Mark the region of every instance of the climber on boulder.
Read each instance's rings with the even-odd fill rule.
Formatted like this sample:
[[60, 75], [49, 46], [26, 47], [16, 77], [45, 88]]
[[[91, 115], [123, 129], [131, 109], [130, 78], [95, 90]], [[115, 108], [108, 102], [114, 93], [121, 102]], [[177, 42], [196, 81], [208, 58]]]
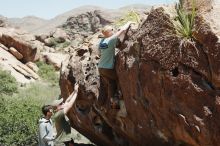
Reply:
[[[107, 91], [109, 100], [110, 98], [112, 108], [116, 108], [120, 105], [116, 105], [119, 104], [115, 102], [115, 94], [117, 90], [117, 77], [115, 69], [115, 49], [118, 42], [120, 36], [125, 35], [130, 26], [133, 22], [128, 22], [123, 26], [122, 26], [120, 30], [115, 33], [114, 34], [114, 30], [112, 26], [106, 26], [102, 29], [102, 33], [104, 37], [105, 38], [102, 38], [99, 44], [99, 48], [100, 56], [101, 56], [99, 61], [98, 68], [100, 76], [100, 82], [105, 81], [107, 85]], [[104, 98], [105, 101], [104, 102], [107, 100], [105, 99]]]
[[57, 135], [56, 136], [56, 142], [57, 144], [64, 143], [65, 145], [66, 146], [73, 146], [74, 144], [74, 142], [72, 138], [71, 131], [71, 127], [69, 121], [66, 120], [67, 117], [65, 117], [70, 109], [72, 108], [78, 94], [78, 89], [79, 85], [77, 84], [75, 84], [74, 90], [72, 94], [67, 98], [65, 102], [63, 102], [63, 98], [62, 98], [58, 100], [54, 100], [51, 105], [54, 109], [55, 111], [54, 118]]

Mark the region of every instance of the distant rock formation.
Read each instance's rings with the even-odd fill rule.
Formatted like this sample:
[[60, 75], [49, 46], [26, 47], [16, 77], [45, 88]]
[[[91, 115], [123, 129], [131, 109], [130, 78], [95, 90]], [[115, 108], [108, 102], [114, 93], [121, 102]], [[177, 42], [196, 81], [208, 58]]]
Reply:
[[11, 75], [15, 77], [16, 80], [20, 83], [29, 83], [36, 80], [40, 79], [36, 71], [36, 67], [37, 68], [35, 65], [35, 69], [31, 68], [31, 67], [26, 65], [26, 63], [30, 64], [32, 61], [32, 65], [33, 67], [33, 62], [34, 62], [39, 59], [39, 50], [44, 46], [39, 46], [38, 42], [34, 42], [36, 41], [34, 36], [26, 33], [22, 31], [7, 27], [4, 27], [0, 28], [0, 65], [1, 69], [10, 71]]
[[9, 27], [3, 27], [1, 28], [0, 29], [0, 65], [1, 69], [10, 71], [12, 76], [14, 76], [19, 83], [29, 83], [36, 80], [39, 80], [40, 78], [37, 73], [38, 69], [38, 68], [34, 62], [35, 62], [41, 59], [46, 61], [47, 59], [48, 64], [52, 64], [55, 68], [59, 69], [63, 58], [57, 57], [51, 59], [50, 54], [45, 55], [47, 48], [44, 43], [40, 42], [41, 41], [36, 40], [35, 36], [21, 30]]
[[78, 15], [85, 14], [88, 12], [92, 12], [97, 10], [101, 11], [101, 15], [105, 17], [105, 19], [109, 20], [110, 21], [120, 18], [125, 12], [129, 10], [133, 10], [137, 11], [141, 13], [144, 11], [148, 10], [152, 7], [151, 6], [140, 4], [142, 5], [129, 5], [129, 6], [117, 9], [107, 9], [95, 6], [85, 6], [79, 7], [59, 15], [53, 18], [54, 19], [47, 20], [33, 16], [29, 16], [22, 18], [8, 18], [7, 23], [12, 27], [19, 28], [27, 31], [30, 33], [37, 35], [46, 34], [52, 31], [62, 24], [64, 24], [69, 17], [77, 17]]
[[9, 52], [3, 48], [2, 44], [0, 47], [0, 67], [1, 69], [9, 71], [12, 76], [18, 81], [16, 82], [23, 83], [29, 83], [39, 79], [39, 77], [35, 71], [28, 66], [27, 66], [21, 62], [14, 56]]
[[39, 55], [37, 51], [37, 49], [42, 50], [42, 48], [36, 48], [39, 47], [44, 47], [42, 46], [36, 46], [38, 45], [34, 36], [30, 34], [25, 33], [27, 32], [17, 30], [13, 28], [1, 28], [0, 31], [0, 43], [1, 43], [5, 46], [9, 48], [12, 47], [14, 48], [23, 56], [20, 60], [25, 63], [29, 61], [34, 61], [39, 59]]
[[95, 11], [84, 13], [76, 16], [70, 17], [67, 20], [62, 26], [62, 29], [64, 29], [70, 37], [72, 41], [72, 43], [75, 47], [77, 46], [84, 41], [84, 39], [90, 36], [99, 31], [99, 29], [105, 26], [106, 25], [112, 23], [108, 20], [103, 18], [100, 11], [96, 10]]
[[5, 26], [4, 21], [0, 19], [0, 27], [4, 27]]
[[[89, 33], [93, 33], [97, 32], [99, 28], [104, 26], [110, 23], [110, 21], [103, 18], [100, 13], [101, 13], [100, 11], [96, 10], [95, 11], [84, 13], [86, 14], [81, 14], [75, 17], [69, 17], [66, 22], [66, 23], [63, 24], [62, 27], [71, 31], [83, 32], [87, 32], [87, 35], [89, 35]], [[74, 34], [77, 32], [73, 32]]]
[[6, 27], [7, 25], [7, 18], [0, 15], [0, 27]]
[[[220, 120], [220, 67], [219, 52], [220, 45], [218, 35], [212, 31], [212, 27], [215, 23], [209, 23], [203, 18], [212, 13], [213, 9], [204, 15], [198, 16], [196, 19], [195, 29], [193, 33], [194, 41], [192, 42], [183, 39], [177, 36], [173, 25], [169, 15], [165, 12], [163, 8], [158, 8], [151, 11], [149, 15], [137, 31], [129, 31], [129, 38], [125, 43], [127, 47], [122, 51], [117, 54], [116, 67], [120, 88], [121, 86], [120, 105], [120, 110], [111, 109], [109, 99], [106, 99], [107, 95], [105, 85], [100, 85], [97, 67], [98, 58], [97, 55], [97, 49], [95, 45], [98, 41], [96, 36], [86, 45], [79, 48], [62, 64], [60, 82], [61, 94], [65, 99], [70, 95], [74, 88], [74, 83], [80, 82], [79, 93], [75, 105], [68, 114], [70, 120], [73, 127], [98, 145], [113, 146], [119, 145], [126, 146], [164, 146], [173, 145], [196, 146], [220, 146], [219, 140]], [[98, 104], [97, 98], [106, 100], [102, 106], [106, 110], [101, 110]]]

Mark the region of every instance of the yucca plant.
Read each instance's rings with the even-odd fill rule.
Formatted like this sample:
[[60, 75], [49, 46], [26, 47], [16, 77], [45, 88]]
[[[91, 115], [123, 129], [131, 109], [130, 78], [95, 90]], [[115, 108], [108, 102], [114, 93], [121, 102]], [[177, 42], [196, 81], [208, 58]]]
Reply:
[[176, 22], [174, 23], [177, 33], [178, 34], [183, 37], [187, 39], [191, 39], [192, 37], [192, 33], [194, 25], [195, 18], [196, 14], [195, 5], [195, 0], [192, 0], [192, 8], [191, 12], [187, 12], [183, 7], [183, 0], [179, 0], [179, 3], [177, 3], [175, 8], [177, 13], [176, 20], [175, 18]]

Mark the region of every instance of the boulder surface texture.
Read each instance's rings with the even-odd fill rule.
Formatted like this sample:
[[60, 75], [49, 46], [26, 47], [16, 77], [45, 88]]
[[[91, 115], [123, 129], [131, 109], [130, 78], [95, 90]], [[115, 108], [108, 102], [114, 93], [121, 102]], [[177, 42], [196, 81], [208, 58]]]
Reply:
[[120, 90], [119, 98], [120, 100], [120, 109], [112, 109], [110, 105], [110, 99], [107, 99], [107, 92], [105, 82], [100, 82], [97, 67], [98, 58], [96, 48], [91, 45], [87, 48], [80, 48], [73, 53], [62, 65], [60, 83], [62, 97], [67, 98], [73, 90], [76, 82], [80, 83], [79, 92], [74, 106], [68, 114], [72, 126], [92, 141], [98, 145], [111, 146], [123, 145], [124, 146], [167, 146], [177, 145], [194, 146], [220, 146], [220, 91], [220, 44], [217, 36], [212, 30], [209, 24], [199, 16], [196, 18], [195, 29], [193, 33], [193, 41], [186, 40], [177, 36], [173, 24], [169, 15], [165, 12], [163, 8], [158, 8], [151, 11], [148, 17], [141, 25], [138, 30], [128, 32], [129, 37], [125, 43], [126, 47], [116, 55], [116, 68]]

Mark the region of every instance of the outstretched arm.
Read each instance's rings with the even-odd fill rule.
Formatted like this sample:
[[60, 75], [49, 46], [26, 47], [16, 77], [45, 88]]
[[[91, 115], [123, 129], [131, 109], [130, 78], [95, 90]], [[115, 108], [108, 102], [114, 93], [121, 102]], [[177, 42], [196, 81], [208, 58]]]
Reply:
[[78, 89], [79, 85], [77, 84], [75, 84], [74, 90], [72, 94], [68, 97], [63, 106], [64, 114], [68, 114], [66, 113], [70, 110], [74, 103], [78, 94]]
[[109, 38], [112, 38], [119, 37], [120, 35], [125, 34], [130, 26], [133, 22], [129, 22], [131, 21], [128, 22], [123, 26], [120, 28], [121, 29]]

